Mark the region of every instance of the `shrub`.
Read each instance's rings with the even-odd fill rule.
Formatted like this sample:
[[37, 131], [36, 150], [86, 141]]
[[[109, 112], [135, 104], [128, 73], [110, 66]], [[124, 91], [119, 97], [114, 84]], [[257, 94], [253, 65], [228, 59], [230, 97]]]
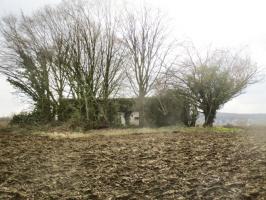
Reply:
[[179, 99], [175, 96], [169, 92], [161, 96], [153, 97], [147, 99], [145, 105], [145, 115], [146, 123], [151, 126], [155, 126], [159, 127], [162, 126], [175, 125], [179, 122], [181, 122], [182, 107], [180, 99]]
[[37, 112], [22, 112], [13, 116], [10, 122], [11, 125], [17, 125], [21, 126], [28, 125], [35, 125], [39, 124], [41, 120], [40, 117]]

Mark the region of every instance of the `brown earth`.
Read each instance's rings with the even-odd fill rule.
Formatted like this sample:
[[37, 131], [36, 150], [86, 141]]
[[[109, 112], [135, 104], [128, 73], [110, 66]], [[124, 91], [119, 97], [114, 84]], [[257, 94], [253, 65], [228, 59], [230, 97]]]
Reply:
[[95, 136], [80, 138], [53, 138], [39, 135], [6, 133], [0, 133], [0, 199], [108, 199], [233, 199], [266, 199], [266, 143], [264, 130], [245, 133], [184, 133], [175, 131], [170, 133], [138, 134], [119, 136]]

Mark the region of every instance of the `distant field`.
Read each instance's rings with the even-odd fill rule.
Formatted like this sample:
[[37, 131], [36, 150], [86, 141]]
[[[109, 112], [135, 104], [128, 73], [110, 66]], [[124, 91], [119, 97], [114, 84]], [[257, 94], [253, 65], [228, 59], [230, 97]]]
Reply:
[[218, 128], [212, 129], [185, 129], [172, 127], [159, 129], [128, 129], [93, 131], [87, 134], [77, 133], [48, 133], [40, 132], [33, 134], [0, 133], [0, 199], [142, 199], [261, 199], [265, 199], [266, 195], [266, 135], [263, 129], [244, 131], [237, 131], [233, 129]]

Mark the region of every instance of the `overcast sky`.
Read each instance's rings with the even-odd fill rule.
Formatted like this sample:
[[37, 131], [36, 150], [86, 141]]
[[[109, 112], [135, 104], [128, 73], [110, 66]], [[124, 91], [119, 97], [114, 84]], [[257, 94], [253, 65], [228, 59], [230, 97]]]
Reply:
[[[182, 39], [188, 39], [193, 41], [196, 46], [201, 47], [208, 46], [228, 48], [241, 48], [245, 47], [250, 54], [253, 60], [257, 62], [259, 66], [265, 69], [266, 63], [266, 1], [252, 0], [163, 0], [147, 0], [145, 1], [159, 8], [168, 15], [173, 25], [173, 31], [177, 38]], [[245, 93], [229, 102], [223, 107], [222, 112], [239, 113], [266, 113], [266, 82], [264, 81], [248, 88]], [[6, 116], [29, 107], [15, 95], [11, 93], [15, 92], [10, 85], [6, 82], [4, 77], [0, 76], [0, 116]], [[27, 13], [29, 13], [42, 6], [48, 4], [56, 4], [61, 0], [0, 0], [0, 17], [12, 13], [19, 14], [21, 10]]]

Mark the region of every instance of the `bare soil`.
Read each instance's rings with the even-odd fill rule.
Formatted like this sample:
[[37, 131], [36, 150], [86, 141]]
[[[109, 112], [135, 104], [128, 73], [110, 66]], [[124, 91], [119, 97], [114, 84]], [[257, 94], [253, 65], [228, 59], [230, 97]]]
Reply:
[[134, 134], [119, 136], [96, 136], [80, 138], [53, 138], [39, 135], [7, 133], [0, 133], [0, 199], [108, 199], [233, 199], [266, 199], [266, 136], [264, 130], [237, 133], [215, 133], [211, 132], [199, 133], [184, 133], [176, 131], [167, 133]]

